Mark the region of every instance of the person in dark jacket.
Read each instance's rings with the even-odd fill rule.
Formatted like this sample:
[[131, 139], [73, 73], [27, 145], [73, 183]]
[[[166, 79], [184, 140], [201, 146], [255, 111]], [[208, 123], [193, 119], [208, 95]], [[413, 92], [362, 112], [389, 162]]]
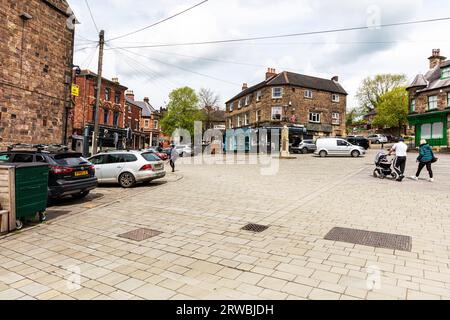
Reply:
[[172, 168], [172, 172], [175, 172], [176, 161], [178, 160], [179, 156], [179, 155], [174, 144], [172, 144], [170, 154], [170, 165]]
[[415, 176], [411, 177], [413, 180], [418, 181], [421, 173], [424, 168], [426, 167], [429, 173], [430, 177], [428, 181], [430, 182], [434, 182], [434, 178], [432, 168], [432, 162], [434, 158], [434, 155], [432, 149], [425, 139], [423, 139], [422, 138], [420, 147], [419, 156], [416, 160], [420, 163], [419, 164], [418, 170]]

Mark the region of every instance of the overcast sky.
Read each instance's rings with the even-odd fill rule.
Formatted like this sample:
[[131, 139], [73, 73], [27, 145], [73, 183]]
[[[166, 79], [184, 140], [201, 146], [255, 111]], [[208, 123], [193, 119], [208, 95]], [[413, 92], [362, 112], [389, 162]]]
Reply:
[[[241, 90], [242, 83], [255, 84], [263, 80], [267, 67], [276, 68], [277, 72], [289, 71], [326, 78], [338, 75], [343, 86], [349, 92], [348, 109], [353, 108], [357, 103], [354, 96], [362, 80], [378, 73], [405, 73], [410, 80], [418, 73], [426, 72], [428, 68], [428, 59], [433, 48], [440, 48], [442, 54], [450, 57], [450, 21], [356, 31], [343, 32], [236, 43], [146, 48], [119, 50], [110, 47], [129, 47], [147, 45], [206, 41], [304, 32], [392, 23], [438, 18], [450, 16], [450, 1], [445, 0], [220, 0], [210, 0], [204, 4], [167, 22], [130, 36], [109, 42], [105, 52], [104, 76], [108, 78], [119, 77], [120, 82], [134, 91], [137, 99], [149, 97], [153, 106], [159, 108], [167, 102], [169, 92], [177, 87], [189, 86], [196, 90], [203, 87], [211, 89], [220, 95], [222, 104]], [[96, 23], [100, 29], [105, 29], [107, 40], [142, 28], [196, 4], [201, 0], [88, 0]], [[91, 42], [85, 41], [98, 38], [96, 29], [91, 19], [85, 0], [68, 0], [80, 24], [76, 28], [76, 45], [75, 64], [97, 71], [97, 54]]]

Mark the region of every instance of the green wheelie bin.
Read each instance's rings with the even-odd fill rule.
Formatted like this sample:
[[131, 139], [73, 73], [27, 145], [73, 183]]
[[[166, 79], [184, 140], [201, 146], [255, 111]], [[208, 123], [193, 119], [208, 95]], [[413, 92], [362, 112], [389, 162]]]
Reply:
[[34, 218], [39, 214], [39, 219], [42, 223], [46, 219], [45, 212], [47, 208], [48, 188], [49, 168], [48, 164], [28, 163], [22, 164], [10, 164], [15, 167], [15, 196], [16, 226], [18, 230], [22, 229], [24, 221]]

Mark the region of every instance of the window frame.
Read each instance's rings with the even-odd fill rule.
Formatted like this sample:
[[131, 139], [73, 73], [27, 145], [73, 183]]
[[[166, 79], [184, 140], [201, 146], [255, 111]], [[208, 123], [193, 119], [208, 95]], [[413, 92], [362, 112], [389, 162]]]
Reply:
[[109, 118], [109, 111], [108, 109], [104, 109], [103, 118], [103, 122], [106, 126], [108, 124]]
[[263, 93], [262, 90], [258, 90], [260, 91], [257, 91], [256, 96], [256, 102], [261, 102], [263, 97]]
[[331, 98], [332, 100], [332, 102], [337, 103], [341, 102], [340, 101], [340, 95], [333, 93]]
[[[432, 95], [434, 96], [428, 96], [428, 111], [430, 111], [437, 110], [438, 108], [438, 96], [436, 95]], [[435, 108], [431, 108], [431, 103], [435, 104], [436, 107]], [[435, 101], [431, 101], [431, 98], [435, 98]]]
[[262, 110], [258, 110], [254, 113], [256, 113], [256, 123], [257, 123], [261, 122], [262, 118]]
[[447, 108], [450, 108], [450, 92], [447, 92]]
[[109, 88], [105, 88], [105, 101], [110, 101], [111, 97], [111, 89]]
[[[283, 97], [283, 87], [272, 87], [272, 99], [282, 99]], [[276, 96], [275, 93], [279, 88], [280, 94], [280, 96]]]
[[341, 116], [339, 112], [332, 112], [332, 124], [335, 125], [340, 125], [341, 123]]
[[[271, 109], [271, 117], [272, 121], [280, 121], [282, 120], [283, 112], [283, 108], [280, 106], [273, 106]], [[275, 115], [278, 115], [279, 113], [280, 117], [279, 119], [275, 118]], [[274, 110], [278, 110], [281, 112], [277, 113], [274, 113]]]
[[445, 67], [441, 69], [441, 80], [448, 79], [450, 79], [450, 67]]
[[251, 99], [250, 95], [247, 95], [245, 98], [245, 103], [244, 101], [245, 106], [249, 106], [250, 104], [250, 99], [251, 101], [250, 97]]
[[414, 98], [412, 98], [410, 102], [410, 112], [412, 113], [416, 112], [416, 99]]
[[249, 114], [247, 113], [245, 114], [244, 115], [244, 126], [248, 126], [249, 124]]
[[[321, 114], [317, 112], [309, 112], [309, 122], [311, 123], [320, 124], [321, 122]], [[311, 116], [315, 115], [318, 120], [314, 120], [312, 119], [313, 117]]]
[[305, 89], [307, 90], [304, 90], [304, 98], [309, 99], [313, 99], [313, 91], [309, 89]]
[[230, 112], [234, 111], [234, 102], [231, 102], [229, 105], [229, 110]]

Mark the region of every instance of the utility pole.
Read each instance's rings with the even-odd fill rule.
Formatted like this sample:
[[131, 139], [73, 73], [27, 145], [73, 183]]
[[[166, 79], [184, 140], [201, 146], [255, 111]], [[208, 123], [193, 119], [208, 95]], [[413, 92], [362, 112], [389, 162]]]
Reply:
[[98, 148], [99, 126], [100, 112], [99, 108], [100, 104], [101, 88], [102, 79], [103, 57], [104, 44], [105, 34], [104, 30], [101, 30], [99, 36], [99, 58], [98, 62], [97, 83], [97, 87], [95, 107], [94, 131], [93, 140], [93, 149], [92, 154], [95, 155], [98, 153]]

